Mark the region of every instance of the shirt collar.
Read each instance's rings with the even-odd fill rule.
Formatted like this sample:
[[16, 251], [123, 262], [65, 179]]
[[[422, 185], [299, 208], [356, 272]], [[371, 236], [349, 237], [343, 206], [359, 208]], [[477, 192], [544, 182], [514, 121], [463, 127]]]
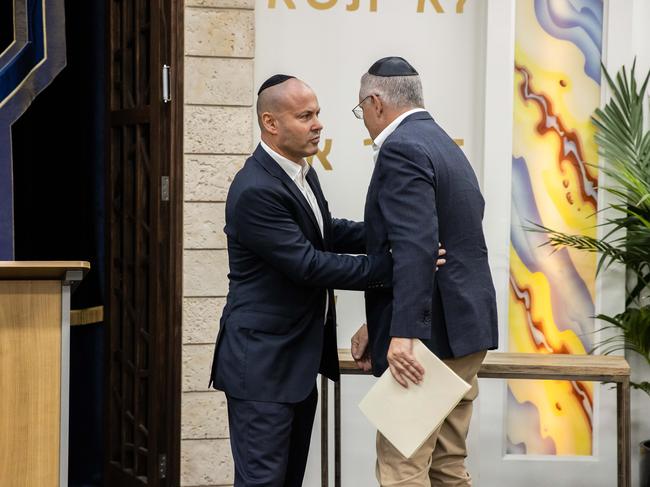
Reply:
[[267, 153], [285, 172], [294, 183], [298, 179], [304, 181], [311, 166], [303, 160], [303, 164], [299, 164], [292, 161], [281, 155], [269, 147], [264, 141], [260, 141], [260, 145]]
[[373, 141], [373, 149], [377, 155], [382, 145], [385, 141], [394, 131], [400, 124], [403, 120], [412, 114], [426, 110], [422, 108], [416, 108], [405, 112], [399, 116], [394, 120], [386, 127], [380, 133]]

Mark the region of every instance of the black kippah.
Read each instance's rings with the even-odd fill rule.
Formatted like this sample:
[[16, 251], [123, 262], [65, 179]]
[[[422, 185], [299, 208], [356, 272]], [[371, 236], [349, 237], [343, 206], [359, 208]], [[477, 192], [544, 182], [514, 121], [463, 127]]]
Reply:
[[414, 76], [419, 74], [406, 60], [401, 57], [394, 57], [386, 57], [377, 61], [369, 68], [368, 73], [372, 75], [383, 77], [404, 76]]
[[281, 74], [277, 74], [272, 76], [262, 83], [261, 87], [259, 88], [258, 95], [259, 96], [261, 92], [271, 87], [282, 83], [290, 79], [296, 78], [294, 76]]

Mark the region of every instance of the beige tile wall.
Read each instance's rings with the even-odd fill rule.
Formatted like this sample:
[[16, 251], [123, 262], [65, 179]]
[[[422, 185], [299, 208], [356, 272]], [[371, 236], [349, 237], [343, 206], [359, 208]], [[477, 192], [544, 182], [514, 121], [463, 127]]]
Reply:
[[228, 268], [225, 237], [223, 233], [225, 200], [230, 183], [252, 149], [254, 25], [254, 0], [185, 0], [185, 56], [184, 217], [183, 387], [182, 404], [181, 486], [222, 486], [233, 485], [232, 460], [229, 445], [225, 395], [207, 388], [214, 341], [218, 330], [218, 320], [225, 302]]

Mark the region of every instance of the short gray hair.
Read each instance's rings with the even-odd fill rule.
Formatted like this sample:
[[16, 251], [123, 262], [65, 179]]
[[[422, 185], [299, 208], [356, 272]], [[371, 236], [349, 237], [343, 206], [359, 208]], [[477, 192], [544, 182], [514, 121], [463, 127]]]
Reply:
[[361, 78], [360, 97], [362, 99], [372, 94], [377, 94], [386, 104], [395, 108], [424, 108], [423, 92], [420, 78], [418, 75], [406, 76], [398, 76], [386, 77], [376, 76], [366, 72]]

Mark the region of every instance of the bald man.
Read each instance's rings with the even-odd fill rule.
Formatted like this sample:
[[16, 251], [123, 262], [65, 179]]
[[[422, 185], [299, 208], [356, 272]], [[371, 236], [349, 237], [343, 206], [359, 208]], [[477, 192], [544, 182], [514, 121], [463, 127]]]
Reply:
[[315, 171], [303, 159], [317, 153], [322, 126], [319, 120], [320, 107], [316, 95], [305, 83], [291, 76], [277, 75], [264, 82], [258, 94], [257, 112], [262, 141], [234, 179], [227, 196], [225, 232], [227, 236], [230, 272], [227, 302], [222, 315], [212, 368], [211, 385], [225, 392], [227, 398], [231, 444], [235, 467], [235, 486], [302, 486], [317, 400], [316, 377], [319, 372], [333, 380], [339, 379], [335, 305], [332, 289], [364, 290], [391, 286], [391, 255], [344, 255], [365, 253], [365, 233], [363, 224], [332, 218]]

